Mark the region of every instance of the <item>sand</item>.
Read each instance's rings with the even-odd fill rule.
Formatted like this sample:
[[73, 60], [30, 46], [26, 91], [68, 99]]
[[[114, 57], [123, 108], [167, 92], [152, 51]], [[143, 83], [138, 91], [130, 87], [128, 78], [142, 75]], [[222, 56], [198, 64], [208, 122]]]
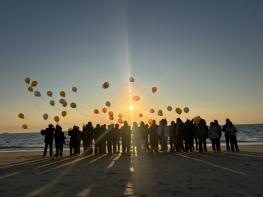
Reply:
[[1, 196], [263, 196], [262, 182], [263, 176], [263, 145], [247, 145], [241, 147], [241, 151], [237, 153], [226, 152], [218, 153], [214, 153], [210, 151], [206, 153], [185, 153], [181, 154], [161, 153], [156, 155], [148, 154], [139, 155], [135, 154], [127, 155], [118, 154], [110, 155], [69, 157], [67, 151], [65, 157], [52, 159], [48, 158], [42, 158], [42, 152], [24, 152], [0, 153], [0, 192]]

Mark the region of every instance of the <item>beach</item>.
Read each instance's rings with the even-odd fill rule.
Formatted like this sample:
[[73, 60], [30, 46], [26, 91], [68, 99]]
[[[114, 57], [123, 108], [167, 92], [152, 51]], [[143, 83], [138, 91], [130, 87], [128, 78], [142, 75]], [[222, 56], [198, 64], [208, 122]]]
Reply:
[[85, 155], [69, 157], [67, 150], [63, 158], [42, 158], [42, 152], [37, 151], [19, 152], [2, 152], [0, 158], [0, 188], [1, 196], [202, 196], [263, 196], [263, 190], [261, 189], [263, 174], [263, 145], [240, 145], [241, 151], [237, 153], [228, 152], [214, 153], [211, 150], [206, 153], [161, 153], [154, 155], [145, 153], [141, 155], [134, 154], [126, 155], [118, 154], [94, 156]]

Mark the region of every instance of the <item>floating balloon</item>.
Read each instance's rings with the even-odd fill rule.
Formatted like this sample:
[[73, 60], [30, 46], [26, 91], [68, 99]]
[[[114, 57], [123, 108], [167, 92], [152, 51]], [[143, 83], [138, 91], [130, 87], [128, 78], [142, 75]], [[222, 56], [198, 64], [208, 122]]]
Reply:
[[135, 95], [131, 98], [135, 101], [139, 101], [140, 99], [141, 98], [137, 95]]
[[50, 105], [53, 106], [55, 105], [55, 101], [54, 100], [50, 100]]
[[68, 104], [67, 101], [62, 104], [63, 107], [67, 107]]
[[199, 124], [199, 123], [201, 119], [201, 117], [200, 116], [196, 116], [195, 118], [194, 116], [193, 122], [194, 120], [194, 124]]
[[94, 112], [95, 114], [99, 114], [99, 110], [98, 109], [94, 109]]
[[160, 108], [160, 110], [158, 110], [158, 114], [159, 116], [163, 116], [163, 112]]
[[20, 119], [24, 119], [25, 118], [23, 113], [19, 113], [18, 116]]
[[65, 91], [60, 91], [60, 93], [59, 93], [61, 97], [65, 97], [66, 95]]
[[154, 113], [156, 111], [152, 108], [148, 111], [150, 111], [150, 113]]
[[108, 107], [112, 106], [111, 105], [111, 102], [110, 101], [106, 101], [105, 105]]
[[131, 82], [135, 82], [135, 81], [134, 77], [129, 77], [129, 81]]
[[76, 102], [75, 104], [74, 102], [70, 104], [71, 108], [77, 108]]
[[59, 122], [60, 121], [59, 116], [55, 116], [54, 119], [55, 122]]
[[31, 84], [32, 87], [36, 87], [38, 84], [38, 82], [36, 81], [32, 81]]
[[24, 129], [28, 129], [28, 125], [27, 124], [23, 124], [22, 127]]
[[67, 103], [65, 99], [62, 98], [59, 100], [59, 104], [60, 102], [63, 106], [64, 103]]
[[123, 124], [124, 121], [122, 119], [118, 119], [118, 123], [121, 124]]
[[44, 114], [43, 115], [43, 119], [46, 120], [48, 119], [48, 114], [46, 113]]
[[109, 111], [108, 114], [110, 117], [114, 116], [114, 113], [111, 111]]
[[155, 87], [152, 87], [152, 93], [156, 93], [157, 91], [157, 87], [153, 86]]
[[28, 77], [26, 77], [24, 81], [25, 81], [26, 84], [30, 84], [31, 79]]
[[172, 111], [172, 107], [170, 106], [168, 106], [167, 109], [168, 111]]
[[105, 82], [102, 84], [102, 88], [105, 89], [109, 88], [109, 84], [110, 86], [109, 82]]
[[120, 119], [123, 118], [123, 114], [121, 113], [119, 113], [118, 116]]
[[29, 86], [31, 87], [28, 87], [28, 91], [31, 92], [33, 92], [33, 87]]
[[178, 115], [179, 113], [179, 116], [182, 112], [183, 111], [179, 108], [175, 108], [177, 109], [175, 110]]
[[149, 125], [152, 125], [154, 121], [153, 119], [149, 119], [148, 121]]
[[138, 118], [143, 118], [143, 114], [141, 113], [140, 112], [138, 116], [140, 117]]
[[113, 118], [115, 117], [111, 116], [108, 118], [112, 121], [115, 119]]
[[103, 107], [102, 110], [103, 113], [106, 113], [107, 112], [107, 108], [105, 107]]
[[75, 92], [77, 92], [77, 87], [72, 87], [72, 91]]
[[52, 91], [47, 91], [47, 96], [52, 97], [53, 95]]
[[61, 114], [63, 117], [67, 116], [67, 112], [66, 111], [62, 111]]
[[34, 95], [37, 97], [41, 97], [41, 93], [38, 91], [34, 91]]
[[189, 113], [189, 111], [190, 111], [188, 107], [185, 107], [184, 110], [185, 113]]

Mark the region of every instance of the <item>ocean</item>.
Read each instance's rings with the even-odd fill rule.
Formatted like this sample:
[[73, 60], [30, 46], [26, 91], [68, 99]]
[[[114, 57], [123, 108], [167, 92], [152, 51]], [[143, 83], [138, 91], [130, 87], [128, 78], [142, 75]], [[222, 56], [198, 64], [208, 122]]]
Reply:
[[[34, 133], [4, 133], [0, 134], [0, 152], [15, 151], [33, 151], [42, 150], [44, 146], [44, 136], [43, 136], [38, 132]], [[238, 132], [237, 134], [238, 142], [243, 143], [253, 143], [251, 144], [262, 143], [263, 145], [263, 124], [250, 124], [248, 125], [236, 125]], [[69, 148], [69, 137], [65, 131], [66, 140], [65, 149]], [[221, 139], [221, 142], [224, 142], [224, 135]], [[209, 143], [209, 140], [206, 141]]]

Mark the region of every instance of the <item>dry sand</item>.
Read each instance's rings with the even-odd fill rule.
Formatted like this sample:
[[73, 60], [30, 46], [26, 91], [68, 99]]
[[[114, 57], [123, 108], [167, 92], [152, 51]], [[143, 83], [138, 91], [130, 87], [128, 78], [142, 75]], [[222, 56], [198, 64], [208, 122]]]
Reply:
[[247, 145], [241, 147], [242, 152], [236, 153], [227, 152], [217, 153], [210, 152], [206, 153], [190, 153], [180, 154], [162, 153], [155, 155], [148, 154], [138, 155], [124, 155], [118, 154], [114, 155], [88, 156], [69, 157], [67, 151], [65, 157], [52, 159], [48, 158], [41, 158], [42, 152], [24, 152], [0, 153], [0, 192], [1, 196], [88, 196], [197, 196], [263, 196], [262, 182], [263, 176], [263, 145]]

